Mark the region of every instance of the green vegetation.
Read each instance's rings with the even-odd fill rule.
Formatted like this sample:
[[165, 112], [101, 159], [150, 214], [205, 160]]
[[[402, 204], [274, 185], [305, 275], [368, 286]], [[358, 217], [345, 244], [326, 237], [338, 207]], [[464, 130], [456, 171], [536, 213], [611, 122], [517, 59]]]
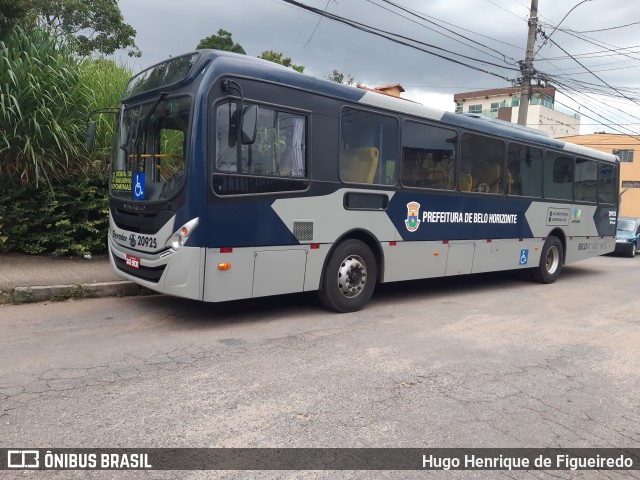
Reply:
[[33, 29], [27, 32], [17, 27], [0, 45], [0, 55], [2, 59], [0, 67], [0, 176], [3, 182], [39, 183], [42, 179], [67, 173], [73, 170], [74, 160], [81, 157], [82, 112], [87, 106], [82, 90], [80, 64], [64, 41], [42, 29]]
[[217, 35], [213, 35], [202, 39], [196, 47], [198, 49], [214, 49], [228, 51], [242, 54], [246, 54], [244, 48], [239, 44], [233, 42], [231, 33], [223, 29], [218, 29]]
[[27, 30], [37, 26], [45, 27], [59, 36], [67, 36], [72, 38], [71, 45], [75, 52], [82, 56], [98, 53], [110, 55], [119, 49], [128, 49], [129, 56], [141, 56], [134, 40], [136, 31], [125, 22], [116, 0], [0, 0], [0, 39], [4, 39], [15, 27], [21, 27]]
[[108, 161], [114, 122], [112, 114], [94, 118], [98, 121], [98, 136], [95, 150], [91, 155], [84, 148], [87, 113], [96, 108], [119, 105], [121, 92], [132, 74], [128, 69], [109, 60], [77, 57], [68, 38], [39, 27], [26, 30], [15, 26], [0, 44], [0, 252], [18, 251], [33, 254], [51, 252], [60, 255], [81, 255], [105, 252], [108, 224], [107, 179]]
[[331, 81], [342, 84], [353, 86], [356, 82], [354, 77], [350, 74], [346, 75], [346, 79], [344, 74], [336, 69], [334, 69], [326, 78]]
[[301, 73], [303, 72], [305, 67], [296, 65], [292, 63], [292, 59], [289, 57], [284, 57], [283, 53], [272, 51], [274, 50], [269, 50], [261, 53], [261, 54], [258, 58], [264, 59], [290, 68]]
[[0, 167], [0, 181], [4, 184], [35, 184], [76, 174], [104, 173], [106, 165], [105, 155], [112, 131], [113, 117], [100, 118], [98, 146], [102, 146], [90, 160], [84, 146], [84, 135], [87, 113], [94, 108], [118, 105], [120, 93], [131, 74], [127, 69], [110, 61], [89, 59], [81, 60], [75, 55], [67, 40], [41, 28], [26, 30], [15, 28], [0, 44]]
[[94, 254], [106, 251], [106, 236], [108, 229], [108, 207], [106, 183], [106, 177], [102, 176], [88, 177], [69, 177], [54, 181], [49, 185], [22, 185], [6, 186], [0, 190], [0, 252], [20, 252], [34, 254], [49, 252], [59, 255], [77, 255]]
[[[244, 48], [239, 44], [234, 42], [231, 33], [223, 29], [219, 29], [217, 34], [201, 39], [196, 48], [199, 49], [214, 49], [233, 52], [242, 54], [246, 54]], [[285, 57], [283, 53], [272, 50], [268, 50], [262, 52], [258, 57], [293, 69], [301, 73], [304, 71], [304, 66], [295, 65], [290, 57]]]

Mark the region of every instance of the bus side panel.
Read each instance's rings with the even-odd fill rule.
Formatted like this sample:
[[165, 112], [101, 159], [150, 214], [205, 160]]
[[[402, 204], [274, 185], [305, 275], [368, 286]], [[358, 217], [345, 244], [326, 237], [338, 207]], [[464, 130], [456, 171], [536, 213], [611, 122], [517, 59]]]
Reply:
[[322, 277], [322, 273], [325, 262], [332, 245], [330, 244], [318, 244], [317, 248], [311, 249], [308, 251], [304, 283], [304, 291], [314, 291], [320, 289], [320, 281]]
[[[248, 298], [252, 295], [255, 252], [254, 248], [235, 248], [229, 252], [221, 253], [221, 248], [210, 248], [206, 250], [204, 300], [208, 302], [216, 302]], [[224, 269], [224, 264], [230, 265], [229, 269]]]
[[254, 269], [252, 297], [258, 297], [299, 292], [303, 290], [307, 252], [306, 248], [300, 248], [296, 249], [276, 250], [275, 249], [265, 250], [256, 250], [255, 255], [255, 265]]
[[206, 269], [204, 291], [204, 301], [217, 302], [300, 292], [304, 290], [305, 276], [307, 269], [307, 257], [310, 250], [305, 245], [295, 248], [285, 247], [235, 248], [223, 252], [218, 248], [208, 249], [206, 255]]
[[[584, 205], [538, 202], [533, 202], [526, 213], [527, 221], [535, 237], [546, 237], [555, 229], [559, 229], [564, 233], [566, 242], [565, 263], [568, 263], [612, 252], [616, 246], [611, 233], [611, 227], [608, 223], [613, 222], [612, 228], [615, 228], [615, 207], [598, 207], [590, 205]], [[610, 211], [613, 215], [609, 221]]]
[[477, 241], [476, 245], [472, 273], [478, 273], [536, 267], [539, 262], [542, 249], [545, 241], [541, 238], [501, 239], [489, 241]]
[[398, 242], [395, 246], [385, 241], [382, 246], [385, 260], [383, 282], [389, 282], [427, 278], [444, 276], [447, 264], [448, 245], [436, 241], [432, 242]]
[[567, 239], [567, 243], [565, 263], [571, 263], [577, 261], [612, 252], [615, 248], [615, 237], [604, 237], [596, 236], [594, 237], [571, 237]]

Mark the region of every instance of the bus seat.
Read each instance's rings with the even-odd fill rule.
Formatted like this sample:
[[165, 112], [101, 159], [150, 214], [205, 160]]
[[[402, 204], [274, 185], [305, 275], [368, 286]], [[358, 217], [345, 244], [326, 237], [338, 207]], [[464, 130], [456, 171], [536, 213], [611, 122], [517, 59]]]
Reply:
[[501, 193], [501, 171], [499, 163], [490, 163], [485, 165], [480, 178], [480, 183], [486, 184], [486, 192], [491, 193]]
[[472, 177], [470, 174], [462, 173], [460, 175], [459, 183], [459, 187], [461, 191], [471, 192], [473, 183], [472, 181]]
[[357, 148], [346, 149], [341, 152], [341, 176], [344, 181], [358, 183], [372, 183], [375, 175], [378, 164], [379, 152], [377, 148], [373, 147], [361, 147]]
[[396, 160], [387, 160], [385, 163], [385, 172], [384, 185], [394, 185], [396, 180], [395, 172], [396, 164]]

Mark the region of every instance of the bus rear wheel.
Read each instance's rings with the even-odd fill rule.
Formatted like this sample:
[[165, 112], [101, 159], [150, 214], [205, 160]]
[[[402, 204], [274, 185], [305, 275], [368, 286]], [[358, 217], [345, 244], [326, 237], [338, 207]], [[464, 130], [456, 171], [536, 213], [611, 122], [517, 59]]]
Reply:
[[550, 236], [546, 240], [542, 250], [539, 266], [531, 271], [533, 279], [540, 283], [549, 284], [554, 282], [559, 276], [561, 272], [563, 264], [563, 245], [559, 238], [555, 236]]
[[339, 244], [331, 255], [325, 267], [319, 295], [321, 301], [325, 307], [341, 313], [352, 312], [362, 309], [370, 299], [373, 293], [377, 277], [377, 267], [375, 258], [370, 248], [362, 241], [352, 239]]

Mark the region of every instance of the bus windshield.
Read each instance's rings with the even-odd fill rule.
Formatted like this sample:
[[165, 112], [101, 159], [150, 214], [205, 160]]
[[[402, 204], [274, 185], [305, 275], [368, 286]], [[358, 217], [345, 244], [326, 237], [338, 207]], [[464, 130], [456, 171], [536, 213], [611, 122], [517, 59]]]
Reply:
[[150, 201], [166, 199], [176, 194], [183, 185], [186, 169], [187, 140], [192, 107], [192, 101], [190, 96], [162, 97], [130, 107], [125, 105], [120, 113], [113, 142], [110, 183], [111, 194], [117, 198], [141, 201]]

